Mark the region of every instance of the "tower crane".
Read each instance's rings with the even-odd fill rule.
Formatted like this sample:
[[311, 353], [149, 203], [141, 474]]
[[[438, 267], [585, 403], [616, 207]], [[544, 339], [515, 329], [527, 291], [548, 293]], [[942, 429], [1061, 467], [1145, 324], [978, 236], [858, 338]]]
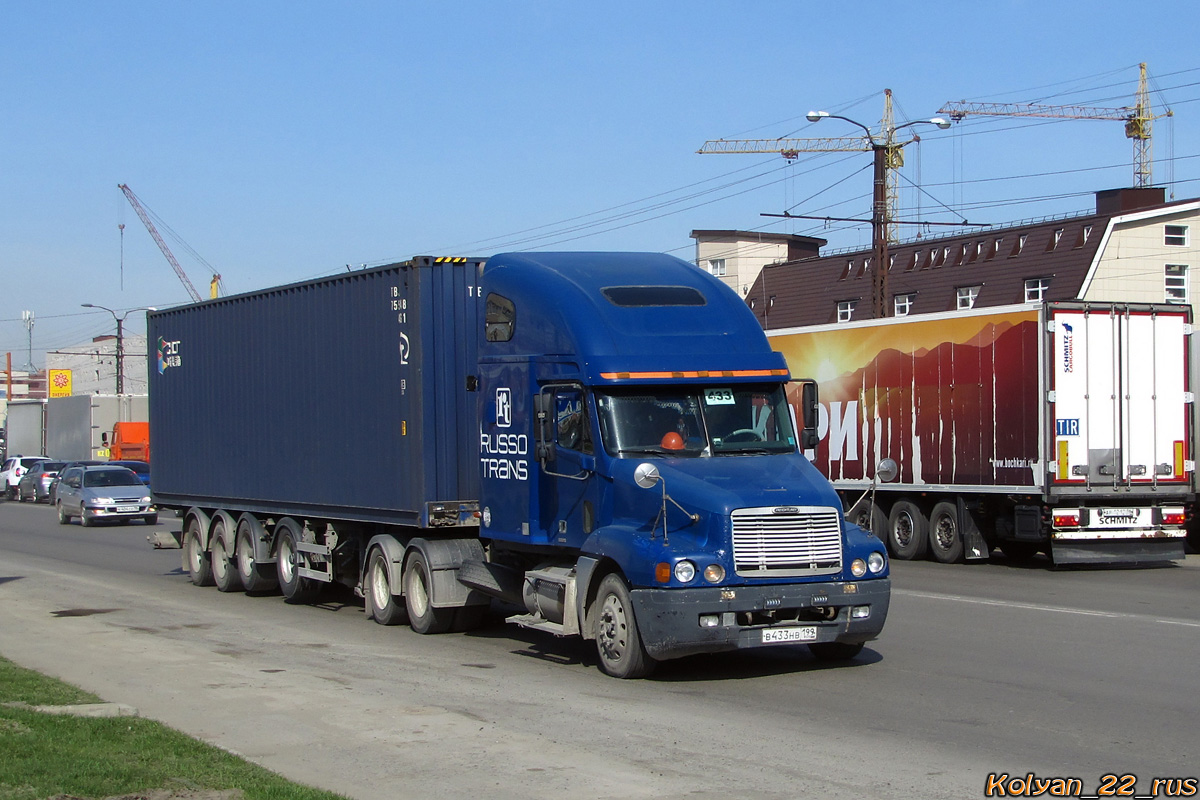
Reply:
[[[126, 184], [119, 184], [118, 188], [122, 191], [132, 207], [168, 261], [191, 298], [193, 302], [201, 302], [202, 298], [159, 233], [157, 229], [137, 197]], [[221, 275], [214, 273], [210, 286], [210, 297], [215, 299], [218, 295]]]
[[[806, 138], [790, 138], [743, 140], [709, 140], [698, 150], [698, 154], [747, 153], [777, 153], [790, 161], [796, 159], [801, 152], [819, 153], [832, 152], [872, 152], [874, 156], [874, 181], [872, 215], [869, 220], [841, 219], [837, 221], [868, 222], [872, 225], [873, 252], [871, 272], [872, 276], [872, 313], [875, 318], [887, 316], [889, 308], [887, 302], [888, 244], [893, 238], [891, 227], [896, 221], [896, 170], [903, 166], [903, 147], [919, 139], [917, 135], [905, 142], [898, 141], [896, 135], [898, 130], [921, 123], [929, 123], [944, 129], [951, 125], [947, 120], [939, 118], [911, 121], [897, 126], [894, 122], [891, 89], [884, 89], [885, 107], [878, 134], [874, 134], [866, 125], [846, 117], [822, 111], [809, 112], [805, 118], [814, 123], [828, 117], [842, 119], [863, 129], [864, 135], [859, 137], [814, 139]], [[919, 223], [928, 224], [970, 225], [965, 222], [959, 223]], [[782, 216], [789, 218], [805, 218], [785, 212]]]
[[1125, 121], [1125, 136], [1134, 141], [1134, 184], [1137, 189], [1152, 186], [1152, 123], [1155, 119], [1174, 116], [1169, 108], [1163, 115], [1154, 115], [1151, 108], [1147, 76], [1147, 66], [1144, 62], [1139, 65], [1139, 83], [1134, 107], [1111, 108], [1063, 105], [948, 102], [937, 113], [947, 114], [956, 123], [971, 114], [990, 116], [1013, 116], [1069, 119]]

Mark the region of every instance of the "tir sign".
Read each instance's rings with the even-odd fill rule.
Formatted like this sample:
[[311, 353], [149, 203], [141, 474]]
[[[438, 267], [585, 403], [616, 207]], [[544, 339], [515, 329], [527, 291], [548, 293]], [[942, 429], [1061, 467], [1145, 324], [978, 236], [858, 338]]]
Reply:
[[1080, 433], [1080, 421], [1077, 419], [1056, 419], [1056, 436], [1078, 436]]

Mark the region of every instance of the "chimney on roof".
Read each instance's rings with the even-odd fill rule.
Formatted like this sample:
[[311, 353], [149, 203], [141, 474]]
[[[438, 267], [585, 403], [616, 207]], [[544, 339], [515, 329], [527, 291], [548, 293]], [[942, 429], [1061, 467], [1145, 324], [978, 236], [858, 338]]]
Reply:
[[1123, 188], [1098, 191], [1096, 195], [1096, 213], [1103, 215], [1115, 215], [1135, 210], [1165, 204], [1165, 187], [1146, 187], [1144, 188]]

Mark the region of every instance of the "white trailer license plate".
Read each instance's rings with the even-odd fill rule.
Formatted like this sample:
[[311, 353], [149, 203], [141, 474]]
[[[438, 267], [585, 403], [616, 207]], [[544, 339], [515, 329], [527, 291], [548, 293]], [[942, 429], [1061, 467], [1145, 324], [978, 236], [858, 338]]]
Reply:
[[116, 512], [121, 513], [128, 513], [137, 512], [140, 508], [134, 504], [129, 506], [116, 506]]
[[762, 640], [763, 644], [770, 643], [797, 642], [815, 641], [817, 637], [817, 628], [813, 626], [762, 629]]

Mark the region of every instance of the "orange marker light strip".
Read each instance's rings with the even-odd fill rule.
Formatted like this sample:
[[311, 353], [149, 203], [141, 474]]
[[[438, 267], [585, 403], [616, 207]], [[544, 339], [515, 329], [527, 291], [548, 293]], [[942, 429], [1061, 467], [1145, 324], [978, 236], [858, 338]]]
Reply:
[[714, 371], [681, 371], [613, 372], [601, 373], [601, 377], [606, 380], [660, 380], [688, 378], [731, 377], [735, 378], [748, 377], [783, 377], [788, 375], [787, 370], [778, 369], [774, 370], [736, 370]]

